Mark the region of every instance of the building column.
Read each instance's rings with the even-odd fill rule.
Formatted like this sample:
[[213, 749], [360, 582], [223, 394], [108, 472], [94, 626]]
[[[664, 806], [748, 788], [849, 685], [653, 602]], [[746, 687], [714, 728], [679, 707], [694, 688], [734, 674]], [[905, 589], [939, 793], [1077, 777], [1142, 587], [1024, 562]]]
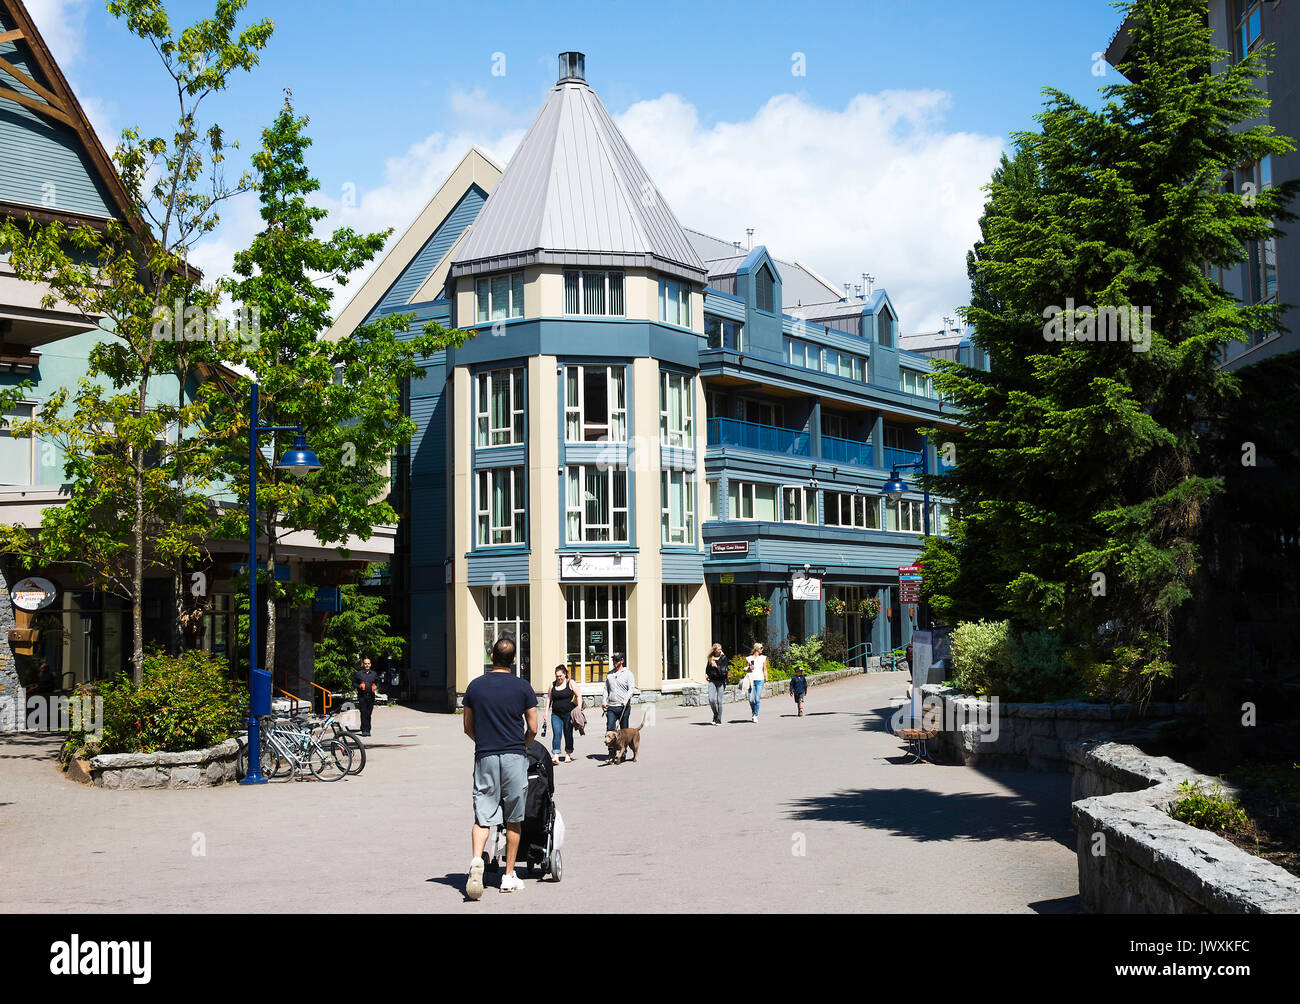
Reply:
[[560, 544], [560, 500], [564, 485], [558, 473], [563, 432], [556, 356], [533, 356], [527, 362], [528, 439], [527, 443], [529, 568], [529, 624], [533, 685], [540, 693], [548, 687], [555, 663], [567, 662], [566, 613], [563, 584], [559, 580], [557, 549]]
[[457, 417], [472, 415], [472, 384], [469, 370], [464, 366], [453, 368], [449, 385], [451, 394], [448, 435], [450, 460], [448, 475], [450, 494], [452, 581], [450, 588], [450, 615], [447, 620], [447, 687], [448, 707], [453, 709], [471, 680], [481, 674], [482, 613], [469, 588], [467, 553], [471, 548], [474, 522], [472, 452], [473, 428], [465, 421], [457, 421]]
[[884, 424], [882, 413], [877, 413], [871, 428], [870, 436], [873, 449], [873, 466], [883, 470], [886, 466], [884, 462], [883, 428]]
[[660, 514], [659, 367], [656, 359], [639, 358], [632, 361], [630, 406], [632, 411], [629, 434], [636, 447], [629, 474], [633, 481], [629, 494], [634, 508], [632, 537], [636, 548], [636, 584], [629, 592], [628, 664], [634, 673], [638, 689], [660, 691], [663, 679], [662, 622], [662, 567]]

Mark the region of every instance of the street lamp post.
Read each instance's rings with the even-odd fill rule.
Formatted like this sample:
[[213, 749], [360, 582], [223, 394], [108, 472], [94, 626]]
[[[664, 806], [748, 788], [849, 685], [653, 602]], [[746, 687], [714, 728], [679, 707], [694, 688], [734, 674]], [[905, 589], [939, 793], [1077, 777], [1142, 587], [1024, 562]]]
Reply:
[[[901, 468], [913, 468], [920, 467], [923, 476], [928, 475], [928, 437], [923, 437], [921, 460], [917, 462], [892, 464], [890, 476], [882, 488], [881, 495], [896, 502], [900, 501], [903, 494], [909, 490], [907, 483], [902, 479], [899, 472]], [[928, 484], [923, 486], [923, 537], [928, 538], [931, 532], [930, 494]], [[922, 604], [923, 624], [928, 618], [927, 604]]]
[[[259, 426], [259, 387], [255, 382], [251, 389], [249, 447], [249, 582], [250, 704], [248, 724], [248, 769], [241, 784], [250, 785], [267, 783], [260, 769], [260, 729], [259, 716], [270, 713], [270, 673], [257, 669], [258, 653], [257, 558], [257, 473], [258, 445], [261, 434], [291, 431], [295, 433], [294, 445], [284, 455], [276, 466], [300, 478], [320, 468], [318, 458], [306, 445], [301, 425], [293, 426]], [[267, 678], [265, 683], [260, 682], [263, 675]]]

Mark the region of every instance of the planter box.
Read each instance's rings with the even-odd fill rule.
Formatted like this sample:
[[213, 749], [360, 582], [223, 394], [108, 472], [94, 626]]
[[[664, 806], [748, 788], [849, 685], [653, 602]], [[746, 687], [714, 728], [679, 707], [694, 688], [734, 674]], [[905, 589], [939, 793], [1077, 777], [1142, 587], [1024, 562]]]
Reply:
[[88, 765], [92, 783], [100, 787], [121, 790], [147, 788], [192, 788], [213, 786], [235, 780], [238, 757], [241, 745], [237, 739], [232, 738], [207, 749], [174, 753], [138, 754], [102, 754], [91, 758]]

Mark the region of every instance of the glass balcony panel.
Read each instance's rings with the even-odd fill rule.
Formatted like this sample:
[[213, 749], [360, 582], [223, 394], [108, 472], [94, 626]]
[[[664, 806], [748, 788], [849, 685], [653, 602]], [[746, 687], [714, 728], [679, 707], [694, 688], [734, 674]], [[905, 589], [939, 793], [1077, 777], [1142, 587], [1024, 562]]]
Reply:
[[727, 446], [764, 452], [806, 457], [812, 457], [810, 433], [720, 417], [708, 419], [708, 446]]

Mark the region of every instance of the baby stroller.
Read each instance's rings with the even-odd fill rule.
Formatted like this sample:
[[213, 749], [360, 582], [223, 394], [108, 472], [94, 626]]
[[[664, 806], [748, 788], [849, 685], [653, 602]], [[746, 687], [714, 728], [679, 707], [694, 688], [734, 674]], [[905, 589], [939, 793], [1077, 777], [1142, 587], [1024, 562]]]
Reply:
[[[525, 864], [526, 874], [531, 877], [537, 871], [543, 878], [549, 873], [554, 881], [561, 881], [563, 868], [560, 850], [564, 836], [563, 821], [554, 803], [554, 775], [550, 752], [543, 743], [535, 740], [527, 750], [527, 791], [518, 860]], [[506, 838], [504, 826], [498, 825], [494, 830], [485, 858], [487, 871], [503, 870], [506, 854]]]

